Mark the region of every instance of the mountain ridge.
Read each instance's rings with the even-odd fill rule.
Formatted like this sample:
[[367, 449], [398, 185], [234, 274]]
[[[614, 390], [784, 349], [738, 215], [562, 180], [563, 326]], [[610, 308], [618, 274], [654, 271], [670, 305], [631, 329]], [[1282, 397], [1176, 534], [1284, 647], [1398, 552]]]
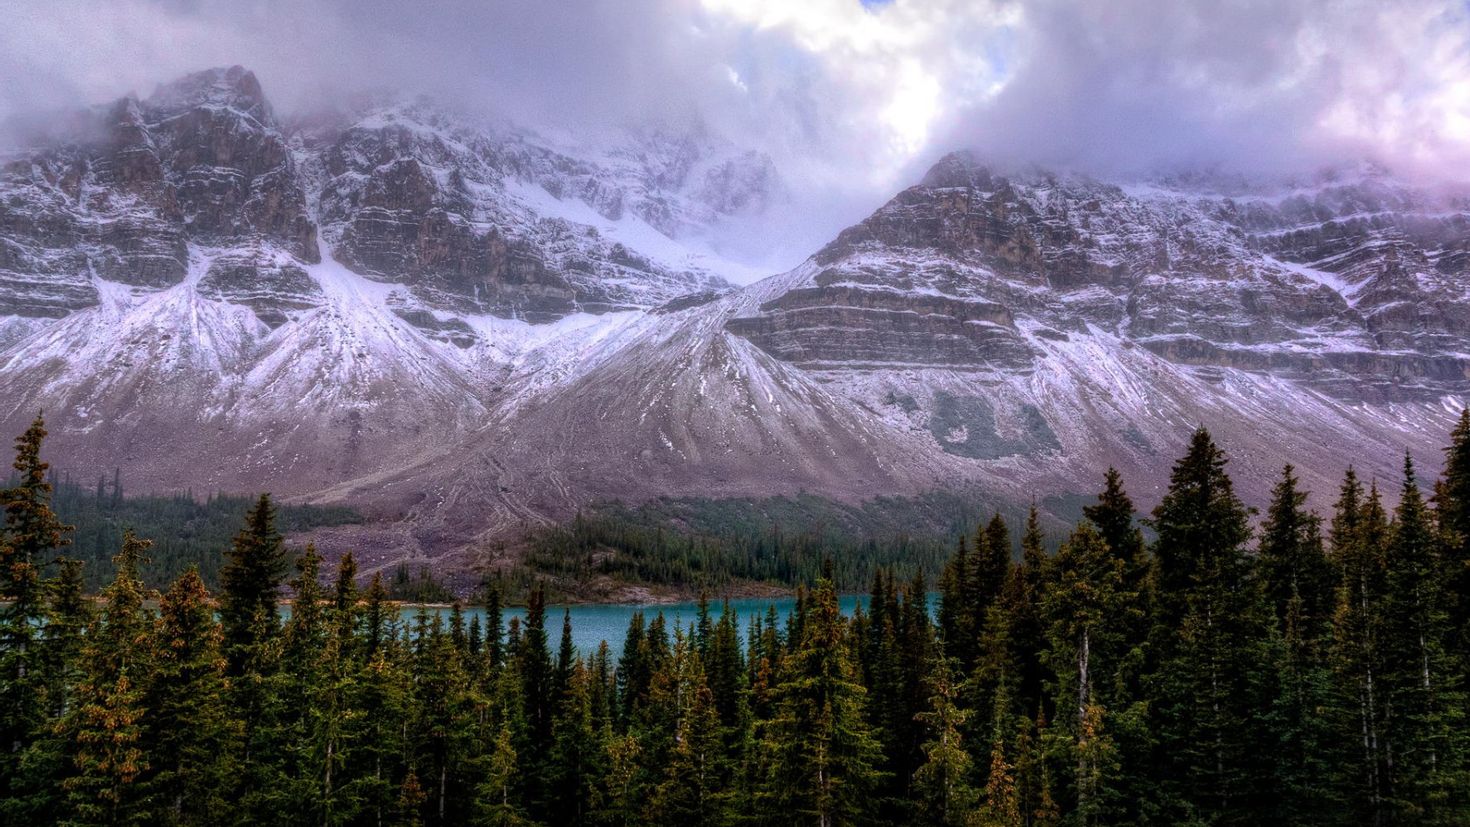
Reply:
[[1263, 494], [1284, 459], [1297, 463], [1307, 486], [1325, 496], [1349, 462], [1371, 475], [1439, 444], [1470, 389], [1470, 311], [1465, 311], [1470, 224], [1465, 197], [1408, 186], [1379, 171], [1281, 188], [1122, 182], [1035, 170], [1004, 171], [957, 152], [791, 270], [736, 289], [699, 242], [705, 227], [779, 197], [779, 174], [767, 160], [706, 135], [638, 139], [611, 163], [573, 158], [522, 133], [484, 131], [422, 104], [393, 103], [281, 127], [252, 73], [236, 67], [199, 73], [103, 109], [102, 132], [10, 154], [0, 174], [0, 370], [11, 400], [0, 421], [14, 431], [44, 406], [61, 466], [130, 469], [136, 489], [272, 489], [297, 499], [360, 505], [373, 520], [324, 538], [326, 546], [372, 546], [384, 562], [417, 556], [468, 569], [518, 534], [600, 500], [809, 494], [844, 501], [953, 488], [1008, 502], [1091, 491], [1106, 466], [1117, 465], [1145, 504], [1160, 490], [1170, 458], [1197, 425], [1217, 431], [1248, 494]]

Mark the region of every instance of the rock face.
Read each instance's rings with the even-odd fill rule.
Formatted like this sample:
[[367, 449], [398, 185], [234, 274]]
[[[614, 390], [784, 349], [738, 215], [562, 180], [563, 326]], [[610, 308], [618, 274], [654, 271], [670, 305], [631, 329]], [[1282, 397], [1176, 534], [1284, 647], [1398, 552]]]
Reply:
[[814, 366], [940, 365], [1029, 369], [1037, 339], [1064, 339], [1069, 332], [1105, 331], [1178, 363], [1192, 366], [1248, 369], [1291, 378], [1347, 400], [1429, 399], [1462, 390], [1470, 371], [1463, 344], [1467, 335], [1463, 249], [1470, 232], [1463, 202], [1410, 189], [1375, 171], [1283, 190], [1255, 189], [1226, 195], [1209, 188], [1127, 187], [1033, 171], [1005, 176], [956, 153], [934, 167], [919, 186], [909, 189], [819, 252], [810, 278], [762, 306], [758, 315], [734, 319], [729, 327], [779, 358]]
[[[525, 134], [499, 134], [473, 128], [423, 103], [378, 108], [344, 126], [323, 126], [306, 135], [308, 146], [320, 148], [321, 220], [339, 259], [353, 269], [380, 280], [408, 285], [414, 297], [428, 306], [544, 322], [578, 312], [600, 313], [644, 307], [693, 291], [727, 286], [722, 279], [701, 269], [659, 261], [585, 224], [537, 207], [576, 201], [608, 221], [622, 221], [628, 213], [670, 236], [712, 216], [717, 207], [683, 210], [676, 196], [659, 188], [684, 181], [662, 167], [629, 169], [624, 155], [613, 155], [622, 165], [608, 169], [532, 144]], [[735, 205], [718, 205], [730, 213], [755, 195], [747, 195]]]
[[1325, 494], [1350, 462], [1364, 475], [1394, 475], [1405, 448], [1431, 462], [1470, 390], [1470, 201], [1368, 168], [1309, 181], [1259, 184], [1205, 177], [1126, 183], [988, 166], [955, 154], [794, 269], [735, 290], [719, 274], [729, 265], [703, 249], [703, 237], [780, 199], [782, 187], [769, 161], [697, 129], [632, 131], [604, 146], [570, 149], [520, 127], [472, 122], [422, 102], [382, 101], [280, 121], [249, 71], [215, 69], [71, 118], [3, 159], [0, 194], [0, 427], [14, 434], [44, 407], [56, 465], [80, 470], [123, 466], [135, 490], [255, 490], [361, 506], [374, 521], [349, 537], [321, 538], [329, 550], [354, 544], [375, 567], [425, 555], [462, 568], [533, 524], [566, 517], [591, 501], [675, 495], [715, 497], [808, 493], [847, 501], [958, 488], [992, 501], [1037, 502], [1060, 517], [1114, 465], [1146, 508], [1163, 490], [1170, 458], [1201, 423], [1233, 454], [1231, 469], [1248, 501], [1261, 502], [1283, 461], [1295, 462], [1307, 487]]
[[112, 106], [78, 115], [75, 130], [32, 151], [14, 154], [6, 160], [0, 184], [0, 250], [0, 306], [18, 316], [60, 317], [99, 302], [95, 280], [158, 290], [184, 282], [188, 265], [188, 243], [220, 247], [253, 242], [277, 247], [304, 261], [317, 261], [316, 236], [293, 160], [253, 74], [235, 67], [198, 73], [161, 88], [144, 101], [126, 97]]

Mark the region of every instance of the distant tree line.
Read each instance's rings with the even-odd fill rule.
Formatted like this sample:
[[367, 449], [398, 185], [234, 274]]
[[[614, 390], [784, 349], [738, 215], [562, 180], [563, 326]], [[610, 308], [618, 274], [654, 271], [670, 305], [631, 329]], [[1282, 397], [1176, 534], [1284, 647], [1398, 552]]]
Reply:
[[[48, 468], [47, 481], [52, 487], [52, 507], [62, 522], [72, 527], [65, 556], [83, 562], [83, 584], [93, 594], [113, 579], [113, 562], [127, 527], [141, 536], [155, 538], [149, 554], [150, 563], [139, 573], [150, 588], [163, 588], [195, 565], [208, 587], [216, 587], [224, 558], [221, 553], [238, 527], [240, 516], [253, 504], [254, 497], [211, 493], [200, 501], [191, 490], [169, 495], [127, 495], [120, 469], [99, 476], [94, 486], [84, 484]], [[283, 531], [289, 532], [360, 522], [362, 518], [352, 509], [339, 506], [290, 506], [278, 509]], [[20, 478], [13, 473], [6, 486], [16, 487]]]
[[[257, 499], [228, 548], [215, 596], [191, 568], [155, 597], [143, 583], [150, 543], [126, 533], [99, 605], [85, 599], [80, 564], [65, 557], [68, 529], [52, 509], [39, 421], [17, 441], [17, 482], [3, 493], [5, 524], [0, 556], [0, 819], [9, 824], [969, 825], [1470, 824], [1466, 679], [1470, 674], [1470, 412], [1454, 430], [1443, 475], [1426, 497], [1407, 459], [1395, 508], [1348, 471], [1328, 522], [1311, 513], [1291, 467], [1284, 468], [1258, 532], [1231, 484], [1224, 455], [1203, 429], [1195, 434], [1149, 524], [1155, 539], [1146, 543], [1133, 505], [1116, 472], [1056, 553], [1047, 553], [1035, 510], [1022, 528], [1018, 561], [1005, 520], [993, 519], [962, 540], [939, 572], [940, 608], [931, 614], [923, 573], [903, 583], [880, 569], [865, 610], [844, 618], [830, 569], [821, 571], [787, 617], [701, 610], [687, 627], [656, 614], [633, 616], [620, 657], [575, 650], [568, 614], [555, 644], [543, 592], [532, 590], [525, 619], [504, 622], [496, 592], [488, 594], [486, 618], [420, 614], [405, 623], [378, 576], [360, 593], [351, 554], [325, 582], [313, 547], [288, 555], [269, 497]], [[276, 610], [283, 585], [295, 600], [288, 619]]]
[[746, 525], [717, 532], [673, 529], [662, 522], [629, 513], [625, 508], [577, 514], [571, 522], [534, 535], [522, 566], [536, 574], [547, 575], [573, 585], [595, 575], [607, 575], [619, 581], [718, 588], [737, 580], [779, 584], [812, 583], [825, 571], [840, 592], [864, 590], [877, 569], [890, 569], [902, 578], [924, 570], [935, 572], [952, 553], [947, 543], [934, 536], [854, 537], [847, 533], [812, 526]]

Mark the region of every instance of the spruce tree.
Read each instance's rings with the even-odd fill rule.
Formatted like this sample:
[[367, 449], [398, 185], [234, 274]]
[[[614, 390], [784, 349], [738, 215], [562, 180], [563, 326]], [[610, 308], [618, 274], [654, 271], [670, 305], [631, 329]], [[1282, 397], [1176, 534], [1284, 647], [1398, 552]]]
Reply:
[[1439, 543], [1416, 480], [1412, 461], [1406, 454], [1400, 499], [1395, 514], [1387, 557], [1384, 603], [1384, 680], [1388, 713], [1385, 727], [1393, 762], [1387, 785], [1399, 813], [1426, 823], [1455, 823], [1470, 817], [1466, 810], [1464, 699], [1446, 644], [1449, 634]]
[[1323, 548], [1320, 527], [1321, 519], [1304, 507], [1309, 493], [1299, 490], [1293, 466], [1286, 465], [1276, 486], [1261, 531], [1257, 554], [1259, 573], [1270, 605], [1279, 626], [1284, 627], [1289, 607], [1294, 605], [1300, 634], [1314, 641], [1326, 634], [1330, 623], [1335, 585], [1335, 577]]
[[1273, 706], [1271, 725], [1276, 734], [1277, 760], [1273, 763], [1274, 785], [1280, 793], [1275, 817], [1287, 823], [1328, 823], [1339, 815], [1341, 799], [1337, 774], [1342, 762], [1339, 752], [1340, 722], [1329, 664], [1329, 637], [1335, 600], [1336, 576], [1323, 549], [1319, 517], [1305, 509], [1306, 493], [1299, 490], [1293, 467], [1286, 465], [1276, 486], [1259, 539], [1257, 558], [1258, 575], [1276, 624], [1271, 638], [1279, 687]]
[[143, 605], [148, 596], [138, 572], [144, 553], [152, 544], [127, 531], [119, 554], [114, 559], [117, 575], [103, 593], [103, 606], [99, 618], [92, 624], [83, 653], [85, 671], [77, 691], [76, 706], [63, 724], [71, 738], [73, 766], [62, 784], [67, 796], [68, 822], [75, 824], [144, 824], [150, 819], [140, 778], [150, 767], [150, 756], [144, 751], [145, 691], [151, 679], [150, 622]]
[[287, 557], [283, 541], [275, 526], [275, 508], [268, 494], [262, 494], [246, 517], [245, 525], [235, 537], [226, 555], [226, 563], [221, 572], [220, 615], [229, 676], [238, 679], [245, 675], [248, 661], [258, 658], [253, 649], [266, 643], [278, 630], [277, 603], [278, 592], [286, 573]]
[[159, 604], [160, 615], [155, 634], [156, 669], [145, 693], [144, 738], [151, 767], [146, 783], [152, 818], [161, 824], [204, 825], [222, 823], [230, 812], [228, 758], [233, 752], [237, 728], [226, 707], [224, 668], [219, 625], [215, 620], [213, 603], [196, 568], [190, 567], [163, 595]]
[[1155, 693], [1161, 766], [1156, 769], [1170, 806], [1226, 823], [1263, 819], [1270, 803], [1265, 765], [1260, 761], [1269, 731], [1263, 718], [1273, 695], [1269, 654], [1266, 644], [1268, 610], [1253, 577], [1244, 547], [1249, 538], [1248, 511], [1238, 498], [1225, 471], [1226, 457], [1203, 428], [1194, 433], [1187, 453], [1175, 464], [1168, 490], [1153, 515], [1153, 525], [1158, 534], [1154, 549], [1157, 607], [1152, 644], [1160, 654], [1160, 663], [1150, 682]]
[[1074, 808], [1083, 824], [1101, 823], [1118, 812], [1117, 791], [1110, 786], [1118, 758], [1105, 726], [1113, 699], [1113, 684], [1105, 677], [1116, 667], [1126, 645], [1128, 630], [1136, 621], [1129, 615], [1136, 605], [1136, 595], [1128, 591], [1127, 562], [1116, 554], [1090, 522], [1083, 522], [1059, 551], [1053, 566], [1057, 578], [1042, 600], [1048, 628], [1047, 661], [1056, 679], [1056, 727], [1067, 735], [1073, 773]]
[[865, 821], [871, 812], [871, 792], [881, 779], [875, 767], [880, 759], [879, 748], [863, 717], [864, 691], [851, 660], [835, 592], [830, 581], [822, 579], [813, 590], [799, 640], [780, 666], [780, 683], [773, 689], [774, 717], [766, 723], [763, 749], [768, 759], [759, 802], [766, 812], [810, 819], [823, 826]]
[[1125, 491], [1121, 475], [1116, 469], [1110, 467], [1105, 475], [1104, 490], [1099, 494], [1097, 503], [1083, 507], [1083, 515], [1095, 526], [1112, 553], [1125, 561], [1128, 573], [1128, 588], [1137, 591], [1147, 573], [1148, 563], [1142, 533], [1136, 522], [1136, 511], [1133, 501]]
[[523, 813], [516, 803], [512, 792], [519, 768], [518, 757], [513, 745], [513, 737], [509, 727], [502, 723], [497, 729], [490, 750], [490, 757], [484, 779], [476, 789], [473, 824], [479, 827], [517, 827], [527, 823]]
[[719, 716], [704, 673], [702, 660], [696, 650], [678, 657], [677, 674], [681, 708], [675, 731], [674, 746], [662, 778], [655, 789], [650, 813], [656, 823], [715, 825], [730, 823], [734, 818], [729, 806], [732, 780], [724, 754]]
[[962, 669], [969, 669], [974, 663], [976, 638], [979, 632], [969, 599], [969, 591], [972, 580], [970, 554], [965, 536], [960, 536], [956, 551], [945, 565], [940, 578], [940, 602], [938, 620], [945, 651], [948, 656], [957, 660]]
[[966, 721], [970, 713], [959, 705], [959, 693], [947, 662], [941, 661], [936, 664], [931, 680], [933, 693], [929, 709], [917, 716], [928, 737], [922, 748], [924, 760], [915, 773], [913, 781], [917, 823], [939, 827], [960, 827], [969, 823], [979, 795], [971, 783], [972, 761], [963, 739]]
[[71, 542], [64, 536], [73, 529], [56, 518], [51, 503], [53, 488], [47, 477], [49, 465], [41, 460], [41, 448], [47, 433], [40, 415], [15, 442], [14, 469], [19, 479], [16, 485], [0, 492], [5, 518], [4, 531], [0, 533], [0, 794], [0, 799], [22, 794], [19, 778], [23, 751], [47, 719], [46, 672], [42, 653], [35, 644], [44, 613], [41, 571], [55, 551]]
[[1340, 573], [1333, 622], [1331, 661], [1342, 706], [1349, 710], [1348, 730], [1357, 746], [1353, 767], [1346, 770], [1345, 794], [1349, 808], [1358, 822], [1380, 824], [1384, 821], [1388, 762], [1384, 728], [1385, 692], [1383, 678], [1384, 583], [1387, 565], [1388, 521], [1375, 483], [1366, 501], [1355, 473], [1349, 469], [1341, 486], [1330, 533], [1333, 562]]
[[62, 819], [61, 800], [55, 782], [65, 774], [70, 758], [69, 745], [63, 722], [75, 706], [75, 693], [83, 675], [85, 632], [92, 622], [94, 610], [84, 594], [80, 561], [62, 558], [56, 576], [45, 582], [45, 619], [37, 642], [39, 678], [44, 705], [42, 722], [19, 757], [18, 773], [11, 786], [9, 795], [0, 800], [0, 821], [20, 823], [51, 823]]
[[1443, 570], [1445, 591], [1449, 599], [1446, 607], [1452, 650], [1461, 663], [1462, 680], [1470, 681], [1470, 408], [1464, 408], [1452, 433], [1450, 444], [1445, 448], [1446, 458], [1443, 476], [1435, 497], [1436, 515], [1444, 540]]

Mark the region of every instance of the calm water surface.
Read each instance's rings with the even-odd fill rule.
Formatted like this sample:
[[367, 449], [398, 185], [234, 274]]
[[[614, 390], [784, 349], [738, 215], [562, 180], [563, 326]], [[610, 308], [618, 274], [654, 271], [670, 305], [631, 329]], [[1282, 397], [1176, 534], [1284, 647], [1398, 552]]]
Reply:
[[[635, 612], [642, 612], [649, 621], [661, 612], [671, 626], [675, 621], [686, 627], [698, 619], [697, 602], [644, 605], [620, 604], [579, 604], [568, 606], [547, 606], [547, 628], [550, 644], [554, 653], [560, 639], [562, 619], [565, 612], [570, 611], [573, 642], [582, 656], [593, 654], [601, 642], [606, 640], [613, 660], [620, 656], [630, 619]], [[795, 597], [731, 599], [729, 606], [738, 618], [742, 642], [751, 617], [764, 615], [769, 607], [774, 607], [783, 625], [787, 615], [794, 609]], [[860, 605], [866, 610], [868, 595], [844, 595], [839, 598], [839, 607], [844, 614], [851, 615]], [[525, 608], [516, 607], [503, 609], [504, 622], [508, 625], [512, 617], [518, 617], [524, 624]], [[471, 616], [478, 616], [485, 625], [485, 611], [478, 607], [467, 607], [463, 609], [466, 624]], [[718, 620], [722, 611], [722, 603], [710, 601], [711, 618]], [[426, 610], [447, 619], [450, 609], [441, 607], [431, 607]], [[419, 607], [404, 607], [405, 616], [411, 618], [419, 611]], [[929, 598], [931, 612], [937, 604], [937, 593], [930, 593]]]

